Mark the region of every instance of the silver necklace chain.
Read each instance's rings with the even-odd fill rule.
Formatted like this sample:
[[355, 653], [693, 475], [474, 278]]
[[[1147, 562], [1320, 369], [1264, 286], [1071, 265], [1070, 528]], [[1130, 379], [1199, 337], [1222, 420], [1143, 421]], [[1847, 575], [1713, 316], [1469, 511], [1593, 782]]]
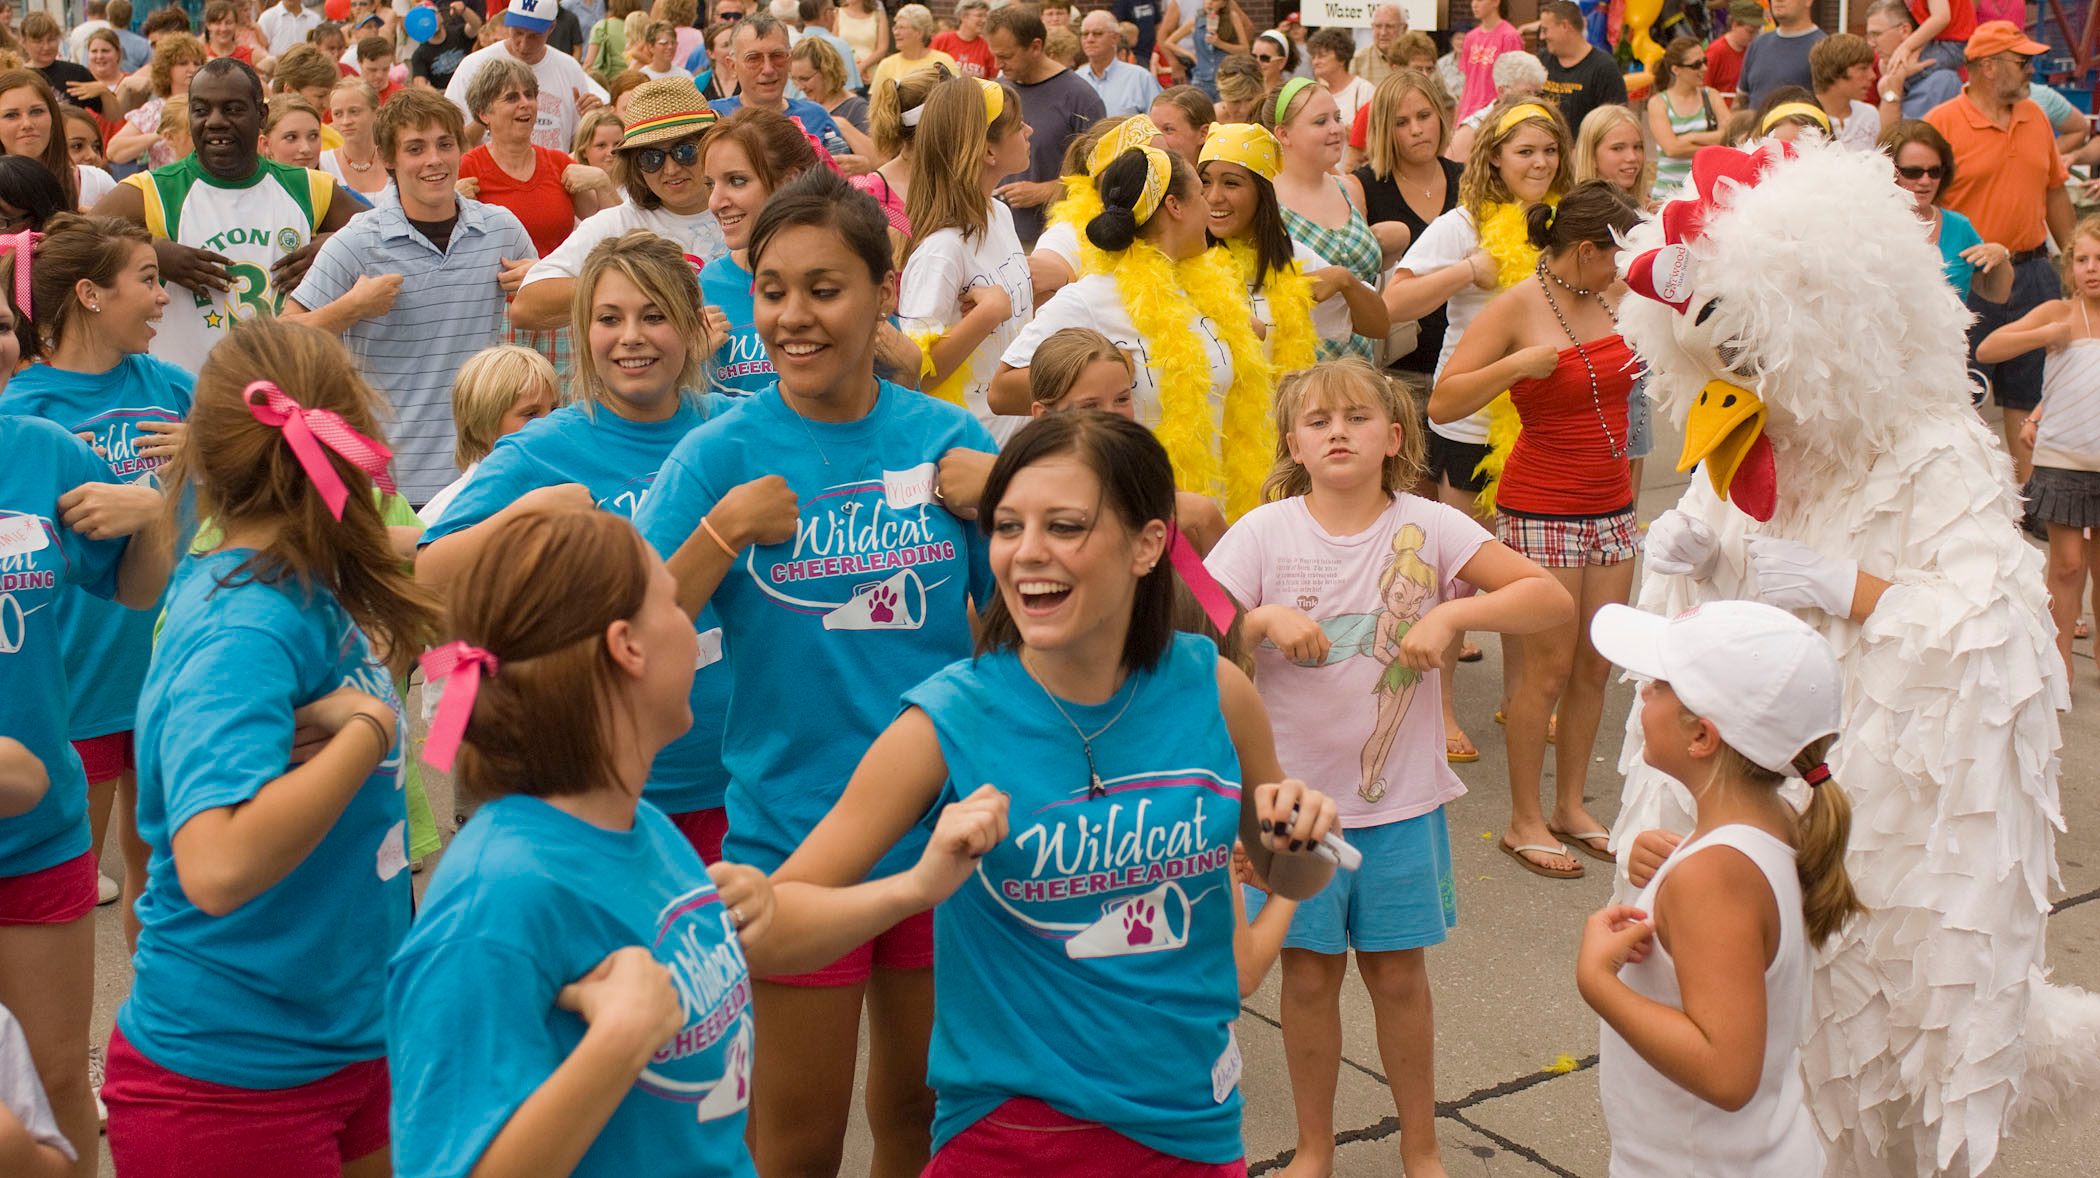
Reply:
[[1546, 282], [1546, 277], [1578, 298], [1596, 296], [1593, 290], [1573, 286], [1550, 269], [1542, 255], [1537, 265], [1538, 282], [1550, 309], [1574, 347], [1587, 372], [1592, 398], [1593, 410], [1613, 460], [1626, 460], [1630, 441], [1622, 442], [1614, 439], [1601, 408], [1601, 389], [1598, 374], [1582, 340], [1575, 333]]
[[1105, 785], [1097, 769], [1091, 746], [1092, 740], [1097, 739], [1114, 727], [1127, 712], [1137, 692], [1127, 679], [1124, 686], [1132, 688], [1120, 709], [1109, 721], [1091, 734], [1086, 733], [1073, 719], [1057, 698], [1022, 660], [1017, 658], [1024, 671], [1043, 693], [1058, 713], [1081, 740], [1088, 773], [1087, 797], [1092, 800], [1106, 795]]

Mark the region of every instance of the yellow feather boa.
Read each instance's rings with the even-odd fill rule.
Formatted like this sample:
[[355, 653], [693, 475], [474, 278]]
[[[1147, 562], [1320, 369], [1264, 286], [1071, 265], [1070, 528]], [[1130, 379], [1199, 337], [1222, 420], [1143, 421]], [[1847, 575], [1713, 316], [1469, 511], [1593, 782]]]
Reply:
[[1050, 225], [1069, 224], [1075, 232], [1081, 261], [1080, 274], [1105, 273], [1112, 267], [1108, 256], [1087, 238], [1086, 226], [1104, 207], [1093, 179], [1085, 175], [1069, 175], [1061, 178], [1067, 194], [1051, 208], [1048, 221]]
[[[1506, 290], [1534, 275], [1541, 251], [1529, 243], [1525, 206], [1514, 203], [1500, 203], [1490, 206], [1479, 227], [1480, 246], [1496, 260], [1500, 289]], [[1506, 390], [1491, 401], [1486, 410], [1489, 420], [1489, 453], [1475, 470], [1487, 480], [1475, 501], [1484, 515], [1494, 512], [1498, 482], [1522, 425]], [[1548, 203], [1557, 205], [1557, 199], [1549, 198]]]
[[970, 383], [971, 365], [967, 359], [936, 386], [928, 383], [935, 370], [933, 347], [947, 335], [944, 331], [934, 330], [908, 333], [908, 338], [918, 346], [922, 358], [919, 380], [921, 390], [927, 394], [961, 407], [968, 408], [964, 392]]
[[1299, 262], [1293, 260], [1285, 270], [1256, 276], [1257, 257], [1254, 248], [1242, 239], [1224, 243], [1243, 283], [1251, 290], [1259, 284], [1267, 296], [1274, 321], [1270, 326], [1272, 363], [1278, 375], [1302, 370], [1315, 364], [1318, 340], [1312, 321], [1312, 287]]

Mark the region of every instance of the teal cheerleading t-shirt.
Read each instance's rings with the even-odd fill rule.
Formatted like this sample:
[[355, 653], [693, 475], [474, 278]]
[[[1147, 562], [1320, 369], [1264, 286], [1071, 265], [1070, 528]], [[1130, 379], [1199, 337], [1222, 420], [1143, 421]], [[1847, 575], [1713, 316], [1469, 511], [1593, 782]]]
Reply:
[[[567, 405], [501, 439], [421, 541], [424, 545], [487, 521], [531, 490], [568, 483], [582, 483], [600, 509], [631, 519], [664, 460], [686, 435], [739, 404], [732, 398], [713, 393], [698, 402], [684, 402], [674, 416], [658, 423], [627, 420], [604, 406]], [[720, 624], [711, 609], [703, 610], [696, 624], [701, 636], [700, 662], [691, 693], [692, 728], [657, 755], [644, 794], [663, 811], [675, 814], [720, 807], [727, 782], [720, 751], [729, 684]]]
[[[1013, 1097], [1034, 1097], [1079, 1120], [1097, 1122], [1160, 1152], [1205, 1164], [1225, 1164], [1242, 1157], [1239, 1049], [1230, 1029], [1239, 1013], [1230, 863], [1241, 811], [1239, 760], [1219, 706], [1217, 650], [1207, 638], [1179, 633], [1154, 669], [1132, 674], [1113, 698], [1095, 707], [1059, 700], [1068, 719], [1010, 651], [954, 663], [903, 696], [934, 724], [950, 776], [939, 802], [949, 805], [989, 782], [1010, 795], [1009, 836], [982, 859], [973, 877], [935, 911], [935, 991], [940, 995], [929, 1056], [929, 1082], [937, 1094], [936, 1149]], [[1085, 751], [1073, 725], [1089, 733], [1103, 793], [1092, 797]]]

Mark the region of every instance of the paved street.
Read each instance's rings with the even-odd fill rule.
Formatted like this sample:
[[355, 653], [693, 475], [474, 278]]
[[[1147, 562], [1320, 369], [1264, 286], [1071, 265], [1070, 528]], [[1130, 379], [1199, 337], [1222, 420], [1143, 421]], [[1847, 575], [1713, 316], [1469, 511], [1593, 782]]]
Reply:
[[[1509, 814], [1501, 732], [1490, 720], [1500, 680], [1498, 645], [1490, 639], [1485, 662], [1464, 667], [1458, 681], [1461, 720], [1484, 754], [1480, 763], [1459, 767], [1472, 792], [1449, 808], [1462, 924], [1449, 942], [1429, 955], [1437, 1010], [1437, 1087], [1444, 1161], [1453, 1175], [1604, 1177], [1609, 1159], [1594, 1069], [1598, 1023], [1574, 992], [1572, 965], [1581, 921], [1609, 897], [1609, 872], [1593, 861], [1583, 881], [1552, 881], [1525, 873], [1491, 845]], [[2078, 644], [2074, 712], [2065, 718], [2063, 800], [2070, 831], [2058, 842], [2063, 896], [2052, 922], [2051, 959], [2059, 980], [2100, 990], [2100, 803], [2093, 788], [2093, 766], [2100, 761], [2100, 682], [2089, 641]], [[1398, 1176], [1397, 1125], [1380, 1069], [1369, 1002], [1353, 976], [1344, 991], [1345, 1053], [1336, 1112], [1341, 1178]], [[1275, 978], [1247, 1004], [1238, 1032], [1246, 1054], [1246, 1141], [1251, 1174], [1277, 1174], [1289, 1160], [1295, 1129], [1277, 1022], [1277, 986]], [[2093, 1173], [2100, 1153], [2100, 1123], [2088, 1122], [2013, 1141], [1992, 1173], [2003, 1178], [2052, 1178]], [[1617, 806], [1617, 753], [1632, 690], [1613, 685], [1588, 783], [1592, 811], [1608, 821]], [[116, 909], [101, 908], [96, 1043], [106, 1041], [109, 1022], [128, 978]], [[1656, 453], [1648, 462], [1642, 517], [1650, 520], [1679, 496], [1684, 480], [1669, 469], [1677, 443], [1659, 421]], [[856, 1123], [845, 1174], [865, 1174], [867, 1138]], [[432, 788], [435, 810], [451, 813], [443, 783]]]

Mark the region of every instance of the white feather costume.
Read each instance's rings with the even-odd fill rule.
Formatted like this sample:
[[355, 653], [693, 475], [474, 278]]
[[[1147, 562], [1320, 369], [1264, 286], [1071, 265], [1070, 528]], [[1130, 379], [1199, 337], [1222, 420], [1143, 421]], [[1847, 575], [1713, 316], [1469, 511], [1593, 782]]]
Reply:
[[[2069, 700], [2046, 603], [2042, 557], [2020, 537], [2009, 459], [1972, 410], [1963, 334], [1969, 316], [1941, 276], [1941, 261], [1882, 156], [1813, 142], [1770, 164], [1753, 186], [1721, 179], [1699, 228], [1674, 234], [1688, 247], [1643, 276], [1673, 217], [1642, 222], [1626, 251], [1639, 287], [1663, 294], [1623, 300], [1619, 328], [1652, 373], [1647, 394], [1681, 425], [1710, 381], [1727, 380], [1762, 397], [1775, 493], [1764, 524], [1719, 497], [1702, 470], [1678, 506], [1718, 534], [1720, 561], [1711, 581], [1647, 572], [1638, 592], [1641, 608], [1670, 615], [1706, 600], [1757, 597], [1744, 540], [1754, 532], [1796, 540], [1893, 583], [1864, 624], [1812, 610], [1801, 614], [1833, 642], [1845, 680], [1845, 726], [1829, 763], [1854, 806], [1848, 866], [1868, 913], [1823, 947], [1814, 981], [1814, 1026], [1801, 1054], [1810, 1103], [1836, 1175], [1980, 1175], [1994, 1160], [2000, 1139], [2023, 1119], [2089, 1109], [2100, 1081], [2100, 998], [2047, 983], [2044, 945], [2060, 818], [2057, 710]], [[1644, 764], [1638, 713], [1629, 720], [1621, 766], [1627, 781], [1612, 844], [1623, 849], [1644, 829], [1690, 830], [1694, 813], [1686, 788]], [[1701, 170], [1751, 173], [1733, 151]]]

